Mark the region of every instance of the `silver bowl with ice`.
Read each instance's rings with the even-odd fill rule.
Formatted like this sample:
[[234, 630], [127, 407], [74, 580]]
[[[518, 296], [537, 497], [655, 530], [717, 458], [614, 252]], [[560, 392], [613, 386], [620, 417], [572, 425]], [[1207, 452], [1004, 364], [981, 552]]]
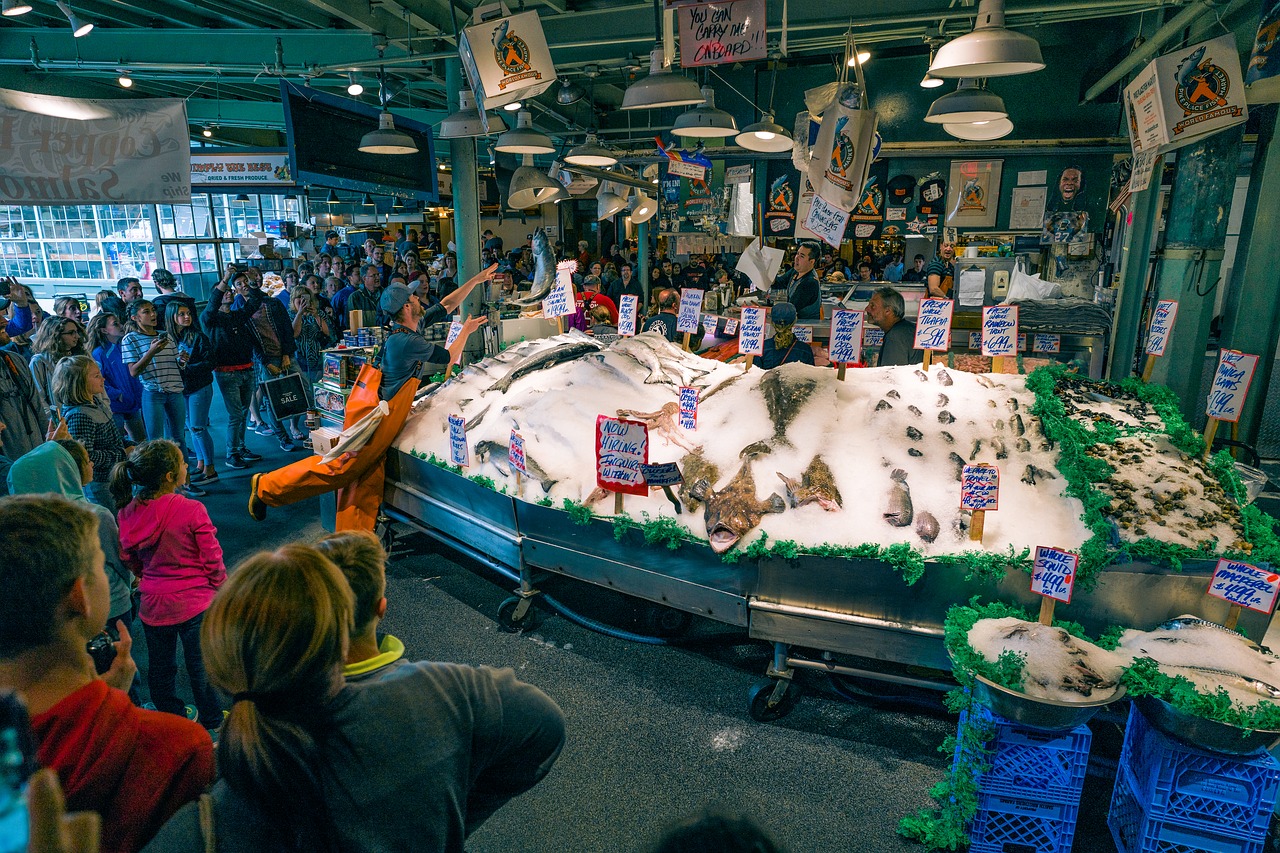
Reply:
[[1248, 730], [1189, 714], [1154, 696], [1142, 696], [1133, 700], [1149, 723], [1165, 735], [1195, 748], [1232, 755], [1249, 755], [1260, 749], [1270, 750], [1280, 744], [1280, 731]]
[[1051, 731], [1064, 731], [1072, 729], [1086, 722], [1103, 707], [1122, 698], [1126, 691], [1124, 685], [1117, 685], [1112, 691], [1104, 693], [1097, 691], [1097, 696], [1069, 702], [1035, 697], [1002, 686], [974, 672], [975, 683], [973, 688], [975, 699], [998, 715], [1018, 724]]

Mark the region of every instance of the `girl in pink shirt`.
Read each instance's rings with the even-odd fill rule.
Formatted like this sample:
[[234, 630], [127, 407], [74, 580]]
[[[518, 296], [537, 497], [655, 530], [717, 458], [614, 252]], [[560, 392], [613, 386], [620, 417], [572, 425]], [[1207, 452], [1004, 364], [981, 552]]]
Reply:
[[[221, 547], [205, 506], [177, 492], [187, 477], [187, 465], [176, 443], [159, 438], [138, 445], [125, 461], [116, 464], [111, 476], [111, 493], [118, 509], [122, 560], [140, 579], [141, 604], [140, 615], [147, 642], [149, 663], [147, 677], [151, 700], [159, 710], [190, 717], [198, 709], [198, 718], [208, 729], [215, 729], [222, 723], [222, 705], [206, 679], [200, 648], [200, 627], [204, 614], [226, 576]], [[177, 648], [179, 641], [196, 704], [192, 710], [176, 694]]]

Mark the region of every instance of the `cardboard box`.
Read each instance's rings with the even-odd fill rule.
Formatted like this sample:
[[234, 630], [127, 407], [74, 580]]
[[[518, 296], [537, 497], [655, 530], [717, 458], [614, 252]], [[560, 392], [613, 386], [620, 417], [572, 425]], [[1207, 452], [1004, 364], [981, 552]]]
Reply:
[[330, 451], [338, 442], [341, 430], [323, 426], [310, 431], [310, 438], [314, 454], [322, 456]]
[[336, 389], [348, 389], [352, 386], [359, 374], [360, 368], [367, 362], [368, 352], [362, 349], [342, 349], [340, 350], [328, 350], [323, 353], [323, 361], [321, 381]]
[[1176, 50], [1152, 60], [1124, 89], [1133, 152], [1167, 152], [1211, 134], [1244, 122], [1248, 119], [1244, 81], [1234, 36], [1224, 36]]
[[[481, 21], [463, 29], [459, 45], [459, 55], [477, 102], [479, 112], [513, 102], [531, 99], [549, 88], [557, 78], [539, 16], [535, 10]], [[487, 12], [505, 13], [505, 6], [495, 4], [476, 7], [475, 16], [480, 19]]]

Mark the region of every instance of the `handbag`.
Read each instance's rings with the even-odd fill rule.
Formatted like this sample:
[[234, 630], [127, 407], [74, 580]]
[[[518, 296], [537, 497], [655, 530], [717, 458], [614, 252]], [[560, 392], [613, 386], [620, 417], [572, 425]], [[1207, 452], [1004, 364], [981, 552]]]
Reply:
[[296, 372], [282, 374], [265, 381], [261, 386], [274, 417], [279, 420], [305, 414], [309, 407], [309, 401], [305, 381], [302, 375]]

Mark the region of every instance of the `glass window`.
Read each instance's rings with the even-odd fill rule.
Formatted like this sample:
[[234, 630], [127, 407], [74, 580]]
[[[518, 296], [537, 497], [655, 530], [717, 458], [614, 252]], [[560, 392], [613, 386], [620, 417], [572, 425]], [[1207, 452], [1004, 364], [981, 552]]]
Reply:
[[175, 274], [210, 272], [217, 274], [217, 264], [215, 248], [212, 243], [202, 243], [198, 244], [164, 244], [164, 267]]
[[96, 239], [99, 235], [93, 206], [83, 205], [81, 206], [49, 206], [36, 208], [44, 239], [65, 240]]
[[258, 196], [252, 194], [247, 201], [236, 201], [234, 195], [214, 194], [212, 198], [214, 212], [220, 238], [237, 238], [250, 235], [252, 231], [262, 231], [262, 218], [259, 208]]
[[193, 194], [191, 205], [157, 205], [157, 210], [162, 238], [210, 238], [214, 236], [213, 225], [209, 215], [209, 196], [205, 194]]

